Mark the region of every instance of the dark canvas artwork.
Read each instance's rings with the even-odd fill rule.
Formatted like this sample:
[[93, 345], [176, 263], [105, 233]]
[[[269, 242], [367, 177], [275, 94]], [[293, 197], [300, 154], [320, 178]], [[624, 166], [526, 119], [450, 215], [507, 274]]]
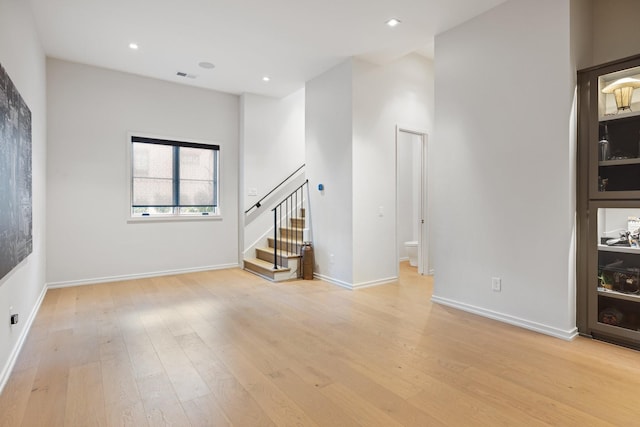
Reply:
[[18, 91], [2, 66], [0, 64], [0, 279], [6, 275], [32, 252], [33, 245], [32, 232], [32, 159], [31, 124], [31, 113]]

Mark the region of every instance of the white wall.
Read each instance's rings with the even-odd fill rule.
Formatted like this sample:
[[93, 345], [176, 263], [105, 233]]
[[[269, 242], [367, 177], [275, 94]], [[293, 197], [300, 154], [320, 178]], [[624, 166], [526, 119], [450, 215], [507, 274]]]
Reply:
[[[46, 248], [46, 124], [47, 123], [45, 61], [44, 55], [27, 2], [12, 0], [0, 0], [0, 62], [3, 66], [29, 108], [32, 116], [32, 151], [33, 251], [25, 260], [0, 281], [0, 393], [6, 381], [28, 327], [45, 289]], [[20, 315], [20, 321], [16, 326], [9, 327], [9, 309], [10, 305]]]
[[[54, 285], [81, 283], [131, 276], [235, 266], [238, 262], [238, 97], [230, 95], [53, 59], [49, 59], [47, 65], [49, 121], [48, 132], [48, 252], [47, 281]], [[127, 134], [129, 130], [170, 137], [210, 141], [220, 144], [221, 202], [222, 220], [139, 223], [128, 223]]]
[[[353, 282], [353, 221], [352, 178], [352, 75], [353, 65], [352, 60], [348, 60], [306, 83], [305, 120], [306, 147], [305, 152], [306, 173], [310, 184], [310, 218], [313, 231], [314, 252], [316, 265], [315, 273], [335, 283], [350, 286]], [[324, 184], [325, 191], [320, 192], [317, 188], [318, 184]]]
[[599, 64], [634, 55], [640, 54], [640, 46], [638, 42], [640, 38], [640, 5], [638, 0], [593, 0], [593, 31], [592, 35], [593, 51], [593, 65]]
[[416, 54], [411, 54], [391, 63], [381, 66], [358, 60], [354, 60], [353, 85], [353, 206], [354, 254], [354, 287], [391, 280], [397, 276], [396, 237], [396, 150], [395, 134], [396, 124], [430, 133], [433, 128], [433, 62]]
[[[251, 94], [243, 94], [240, 99], [240, 131], [242, 159], [242, 197], [243, 205], [241, 211], [245, 211], [273, 189], [305, 162], [305, 92], [303, 88], [283, 98], [274, 98]], [[273, 233], [273, 218], [271, 212], [274, 203], [279, 202], [302, 183], [303, 171], [299, 171], [299, 178], [290, 180], [293, 186], [283, 186], [262, 202], [261, 208], [255, 208], [244, 218], [243, 239], [243, 254], [247, 257], [255, 257], [255, 247], [266, 246], [265, 232]], [[249, 195], [249, 189], [256, 190], [257, 195], [253, 196]]]
[[[436, 181], [433, 193], [435, 262], [434, 300], [564, 338], [575, 336], [574, 230], [575, 210], [574, 164], [575, 160], [575, 67], [570, 36], [570, 0], [512, 0], [486, 13], [436, 37], [436, 134], [432, 147], [432, 179]], [[502, 277], [502, 293], [491, 292], [491, 277]]]
[[[278, 99], [252, 94], [243, 94], [241, 98], [243, 147], [244, 157], [244, 187], [243, 192], [244, 210], [256, 202], [305, 162], [304, 140], [305, 136], [305, 92], [303, 88], [284, 98]], [[257, 190], [257, 196], [249, 196], [247, 191], [252, 188]]]

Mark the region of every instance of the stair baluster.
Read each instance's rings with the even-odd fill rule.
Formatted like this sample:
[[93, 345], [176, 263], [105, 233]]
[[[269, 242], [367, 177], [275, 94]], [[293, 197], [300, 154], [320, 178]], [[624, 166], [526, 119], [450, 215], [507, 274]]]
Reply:
[[[304, 212], [305, 208], [305, 202], [304, 191], [308, 189], [308, 180], [304, 180], [306, 181], [301, 185], [276, 206], [272, 210], [274, 214], [274, 270], [277, 270], [282, 262], [282, 258], [283, 246], [285, 251], [291, 253], [298, 253], [298, 246], [302, 244], [303, 233], [297, 223], [293, 226], [294, 214]], [[280, 236], [277, 235], [280, 231]]]

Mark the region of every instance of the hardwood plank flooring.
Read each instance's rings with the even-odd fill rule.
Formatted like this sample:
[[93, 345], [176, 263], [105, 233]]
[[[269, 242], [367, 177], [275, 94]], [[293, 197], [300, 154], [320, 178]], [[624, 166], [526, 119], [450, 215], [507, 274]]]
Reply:
[[0, 398], [0, 426], [323, 426], [619, 426], [640, 424], [640, 352], [584, 338], [567, 342], [431, 303], [432, 281], [403, 262], [399, 282], [352, 292], [318, 280], [271, 283], [244, 271], [235, 269], [50, 290], [45, 298], [11, 376]]

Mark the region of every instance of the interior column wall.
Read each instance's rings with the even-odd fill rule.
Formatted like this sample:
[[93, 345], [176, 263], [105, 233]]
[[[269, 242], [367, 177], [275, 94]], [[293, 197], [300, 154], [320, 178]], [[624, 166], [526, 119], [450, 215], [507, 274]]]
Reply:
[[[566, 339], [575, 336], [575, 180], [575, 134], [575, 65], [571, 63], [570, 0], [511, 0], [441, 35], [436, 38], [436, 137], [432, 145], [434, 180], [434, 208], [435, 270], [434, 300]], [[502, 292], [492, 292], [492, 277], [502, 279]]]
[[[312, 231], [316, 267], [314, 273], [341, 286], [350, 287], [353, 282], [353, 192], [352, 103], [352, 80], [353, 60], [348, 60], [310, 81], [306, 85], [305, 116], [305, 137], [306, 141], [305, 156], [306, 168], [310, 191], [310, 211], [308, 217]], [[319, 190], [320, 183], [324, 189]]]

